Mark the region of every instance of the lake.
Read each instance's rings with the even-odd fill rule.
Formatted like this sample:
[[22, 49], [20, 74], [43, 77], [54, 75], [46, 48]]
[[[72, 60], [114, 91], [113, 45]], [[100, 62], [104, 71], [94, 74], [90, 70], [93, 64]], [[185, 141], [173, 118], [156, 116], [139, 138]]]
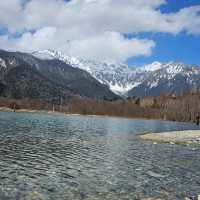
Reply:
[[192, 124], [150, 120], [135, 120], [129, 119], [87, 116], [79, 116], [56, 114], [49, 115], [45, 114], [16, 113], [0, 112], [0, 199], [33, 200], [106, 200], [138, 200], [143, 198], [150, 197], [174, 200], [180, 200], [187, 196], [195, 196], [200, 193], [200, 148], [195, 148], [191, 146], [183, 146], [168, 144], [155, 144], [138, 139], [137, 134], [145, 132], [156, 132], [195, 129], [200, 128]]

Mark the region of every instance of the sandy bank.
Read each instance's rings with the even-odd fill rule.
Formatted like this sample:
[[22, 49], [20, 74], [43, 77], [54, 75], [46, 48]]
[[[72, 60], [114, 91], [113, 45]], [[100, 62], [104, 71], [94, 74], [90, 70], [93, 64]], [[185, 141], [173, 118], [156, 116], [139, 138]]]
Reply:
[[[54, 112], [46, 110], [40, 110], [26, 109], [16, 109], [15, 112], [18, 113], [47, 113], [48, 114], [57, 113], [59, 112]], [[10, 108], [4, 107], [0, 107], [0, 112], [14, 112], [14, 110]]]
[[162, 143], [167, 143], [184, 144], [200, 144], [200, 130], [188, 130], [186, 131], [178, 131], [170, 132], [158, 133], [154, 133], [142, 134], [138, 136], [141, 138], [141, 139], [155, 142]]
[[5, 112], [12, 112], [14, 110], [7, 107], [0, 107], [0, 111]]

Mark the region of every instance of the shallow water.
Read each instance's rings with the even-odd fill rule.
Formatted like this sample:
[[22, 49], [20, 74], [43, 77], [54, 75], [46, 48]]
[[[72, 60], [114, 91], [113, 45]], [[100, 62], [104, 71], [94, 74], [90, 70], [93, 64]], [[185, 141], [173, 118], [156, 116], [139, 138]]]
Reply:
[[156, 132], [173, 130], [198, 129], [195, 125], [184, 123], [180, 123], [157, 121], [134, 120], [117, 118], [72, 116], [22, 113], [6, 113], [0, 112], [0, 200], [14, 199], [19, 200], [27, 199], [64, 200], [104, 200], [108, 199], [113, 200], [135, 200], [150, 197], [174, 200], [184, 199], [187, 196], [197, 196], [200, 192], [200, 148], [187, 147], [167, 144], [156, 144], [139, 140], [135, 135], [139, 133], [152, 131]]

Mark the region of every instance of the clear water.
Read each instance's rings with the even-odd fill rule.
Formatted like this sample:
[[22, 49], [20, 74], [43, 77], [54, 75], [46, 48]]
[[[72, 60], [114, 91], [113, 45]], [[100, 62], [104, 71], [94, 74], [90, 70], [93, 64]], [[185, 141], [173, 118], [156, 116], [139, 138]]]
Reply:
[[159, 121], [134, 120], [115, 118], [74, 116], [38, 114], [14, 113], [2, 113], [0, 115], [0, 200], [7, 200], [12, 199], [21, 200], [25, 199], [38, 200], [108, 200], [135, 200], [150, 197], [173, 200], [182, 199], [187, 196], [195, 196], [200, 193], [200, 148], [187, 147], [167, 144], [155, 144], [139, 140], [136, 135], [139, 133], [150, 131], [156, 132], [174, 130], [197, 129], [195, 125], [184, 123], [178, 123]]

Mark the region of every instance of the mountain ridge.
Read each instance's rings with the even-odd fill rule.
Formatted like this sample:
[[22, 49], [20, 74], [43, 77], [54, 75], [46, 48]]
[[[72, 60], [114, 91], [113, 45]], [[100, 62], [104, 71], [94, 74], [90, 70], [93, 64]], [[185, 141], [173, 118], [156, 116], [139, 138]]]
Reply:
[[[156, 61], [150, 64], [138, 67], [132, 68], [125, 64], [109, 63], [80, 59], [75, 57], [66, 56], [60, 52], [48, 50], [33, 52], [33, 55], [42, 59], [58, 59], [64, 62], [69, 64], [75, 68], [79, 68], [84, 70], [91, 74], [93, 77], [103, 84], [107, 85], [110, 89], [110, 90], [119, 95], [124, 96], [137, 96], [135, 95], [144, 96], [149, 95], [156, 96], [162, 94], [161, 88], [165, 89], [166, 93], [173, 94], [179, 94], [185, 90], [185, 88], [189, 90], [199, 87], [200, 83], [197, 76], [198, 74], [200, 77], [200, 68], [196, 65], [187, 65], [182, 63], [174, 62], [163, 63]], [[181, 88], [181, 83], [172, 80], [176, 77], [178, 79], [182, 79], [183, 87], [182, 85], [183, 91]], [[165, 84], [169, 86], [162, 87], [158, 84]], [[175, 85], [179, 83], [179, 86]], [[151, 92], [146, 92], [148, 90]]]
[[[81, 69], [72, 67], [72, 66], [64, 62], [57, 59], [51, 60], [42, 60], [35, 57], [32, 54], [19, 52], [10, 52], [2, 50], [0, 52], [0, 73], [1, 93], [0, 95], [5, 95], [11, 97], [16, 97], [15, 93], [19, 93], [18, 98], [31, 97], [33, 96], [47, 100], [48, 98], [53, 100], [55, 95], [57, 98], [57, 104], [59, 101], [59, 96], [65, 95], [66, 97], [75, 95], [79, 95], [82, 97], [97, 99], [108, 99], [110, 100], [120, 98], [120, 97], [113, 93], [107, 86], [100, 83], [87, 72]], [[36, 83], [41, 82], [41, 88], [39, 84]], [[13, 70], [15, 71], [16, 77], [14, 75]], [[34, 75], [31, 78], [31, 72]], [[12, 76], [7, 76], [12, 73]], [[33, 90], [33, 93], [28, 92]]]

